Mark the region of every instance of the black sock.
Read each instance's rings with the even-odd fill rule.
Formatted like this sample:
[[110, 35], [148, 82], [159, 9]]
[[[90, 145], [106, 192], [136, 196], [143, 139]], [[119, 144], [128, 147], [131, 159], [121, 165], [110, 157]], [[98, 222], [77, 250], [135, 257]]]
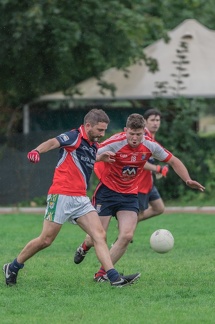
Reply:
[[107, 274], [108, 278], [110, 281], [111, 282], [117, 281], [117, 280], [119, 277], [119, 272], [118, 274], [117, 270], [113, 269], [111, 269], [107, 271]]
[[10, 264], [9, 268], [11, 272], [18, 273], [18, 271], [24, 267], [24, 264], [20, 264], [17, 260], [18, 259], [14, 259], [14, 261]]

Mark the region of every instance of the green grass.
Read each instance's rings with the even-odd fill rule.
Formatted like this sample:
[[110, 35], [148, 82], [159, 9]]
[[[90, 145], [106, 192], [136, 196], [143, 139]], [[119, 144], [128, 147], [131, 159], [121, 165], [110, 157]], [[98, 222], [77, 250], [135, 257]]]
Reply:
[[[119, 271], [127, 274], [140, 271], [142, 275], [137, 284], [120, 289], [113, 288], [107, 283], [96, 284], [92, 279], [99, 266], [93, 248], [88, 254], [85, 261], [79, 265], [73, 264], [73, 257], [75, 249], [83, 239], [85, 235], [78, 226], [65, 224], [56, 240], [51, 247], [39, 253], [29, 260], [20, 272], [17, 285], [13, 287], [7, 287], [4, 282], [3, 274], [0, 284], [0, 318], [2, 324], [61, 323], [113, 324], [124, 323], [156, 324], [177, 323], [187, 324], [214, 323], [214, 309], [215, 291], [214, 268], [215, 259], [214, 248], [214, 215], [186, 214], [172, 214], [159, 216], [143, 222], [139, 224], [134, 237], [134, 243], [129, 245], [129, 249], [116, 266]], [[43, 216], [33, 215], [15, 214], [17, 215], [1, 215], [1, 264], [12, 261], [27, 242], [40, 233]], [[158, 228], [166, 228], [173, 233], [175, 240], [175, 248], [167, 254], [157, 254], [149, 248], [149, 236]], [[113, 218], [108, 234], [108, 245], [112, 243], [117, 236], [116, 222]]]
[[165, 206], [168, 207], [178, 206], [181, 207], [195, 206], [197, 207], [214, 206], [214, 197], [213, 190], [212, 190], [210, 195], [205, 193], [203, 193], [196, 195], [187, 195], [175, 200], [174, 199], [170, 199], [170, 200], [165, 199]]

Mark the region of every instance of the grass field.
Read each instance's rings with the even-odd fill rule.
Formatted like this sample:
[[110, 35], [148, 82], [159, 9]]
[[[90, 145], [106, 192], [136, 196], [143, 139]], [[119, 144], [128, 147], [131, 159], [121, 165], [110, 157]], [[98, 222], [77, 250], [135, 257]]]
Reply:
[[[3, 274], [0, 284], [0, 320], [2, 324], [60, 323], [113, 324], [129, 323], [158, 324], [175, 323], [197, 324], [215, 323], [215, 312], [214, 308], [215, 294], [215, 275], [214, 266], [215, 260], [214, 245], [214, 215], [190, 214], [171, 214], [153, 218], [139, 224], [134, 237], [134, 243], [129, 245], [129, 249], [116, 266], [119, 271], [127, 274], [140, 271], [142, 275], [138, 282], [131, 286], [120, 289], [112, 288], [109, 283], [95, 283], [92, 278], [99, 265], [93, 249], [88, 254], [85, 261], [79, 265], [73, 264], [73, 256], [76, 248], [85, 236], [78, 226], [65, 224], [56, 240], [51, 247], [39, 253], [26, 263], [24, 269], [20, 271], [17, 286], [8, 288], [5, 284]], [[39, 215], [13, 214], [15, 215], [1, 215], [1, 264], [12, 261], [27, 242], [40, 233], [43, 216]], [[158, 228], [166, 228], [173, 233], [175, 240], [175, 248], [167, 254], [158, 254], [152, 251], [149, 246], [150, 235]], [[113, 218], [108, 235], [108, 245], [112, 243], [117, 236], [116, 222]]]

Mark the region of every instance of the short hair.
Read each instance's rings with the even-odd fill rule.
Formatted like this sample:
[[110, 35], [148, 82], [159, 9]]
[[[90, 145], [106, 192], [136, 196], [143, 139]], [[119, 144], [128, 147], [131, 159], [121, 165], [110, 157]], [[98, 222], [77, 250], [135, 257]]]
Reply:
[[162, 117], [161, 112], [156, 108], [152, 108], [150, 109], [149, 109], [145, 112], [143, 116], [146, 121], [151, 115], [159, 116]]
[[84, 120], [84, 124], [89, 123], [90, 123], [91, 126], [95, 126], [96, 125], [100, 122], [103, 122], [109, 124], [110, 120], [108, 116], [102, 109], [98, 109], [94, 108], [95, 109], [92, 109], [85, 115]]
[[139, 114], [135, 113], [130, 115], [129, 115], [128, 119], [127, 117], [126, 127], [132, 129], [137, 129], [144, 128], [145, 126], [145, 124], [143, 116]]

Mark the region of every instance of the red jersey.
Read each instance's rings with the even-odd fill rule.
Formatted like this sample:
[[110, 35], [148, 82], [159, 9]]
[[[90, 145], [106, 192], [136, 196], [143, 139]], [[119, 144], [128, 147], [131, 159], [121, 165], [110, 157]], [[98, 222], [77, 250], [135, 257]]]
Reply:
[[[154, 141], [148, 138], [144, 137], [142, 141], [137, 148], [133, 148], [128, 144], [125, 131], [114, 135], [100, 144], [98, 154], [100, 154], [107, 151], [111, 151], [115, 153], [115, 163], [103, 163], [99, 162], [95, 164], [95, 168], [94, 169], [103, 184], [107, 186], [110, 189], [120, 193], [130, 193], [137, 194], [139, 190], [138, 189], [138, 185], [140, 177], [143, 171], [143, 167], [146, 162], [152, 155], [160, 161], [167, 162], [172, 156], [172, 154], [160, 145]], [[99, 165], [101, 165], [101, 171], [99, 166]]]
[[[143, 171], [140, 177], [139, 182], [139, 192], [144, 194], [148, 194], [151, 190], [153, 186], [153, 179], [152, 172], [149, 170], [143, 170]], [[152, 139], [153, 139], [153, 137], [149, 130], [145, 127], [144, 131], [145, 135]]]
[[97, 143], [91, 142], [89, 141], [83, 125], [77, 129], [66, 132], [56, 137], [60, 144], [60, 156], [54, 173], [53, 182], [47, 194], [60, 194], [72, 196], [86, 196], [87, 192], [87, 188], [91, 174], [92, 173], [96, 157], [98, 147]]

